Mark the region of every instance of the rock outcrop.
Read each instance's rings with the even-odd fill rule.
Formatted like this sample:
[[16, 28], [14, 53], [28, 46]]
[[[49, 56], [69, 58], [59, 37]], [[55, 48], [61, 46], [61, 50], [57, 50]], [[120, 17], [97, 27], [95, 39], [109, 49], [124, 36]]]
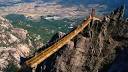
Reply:
[[29, 56], [30, 52], [31, 54], [32, 49], [34, 46], [33, 47], [32, 42], [29, 37], [31, 37], [27, 31], [28, 30], [26, 30], [19, 28], [14, 28], [10, 23], [10, 22], [2, 17], [0, 17], [0, 72], [2, 71], [2, 72], [6, 71], [4, 72], [15, 72], [17, 68], [21, 67], [20, 66], [20, 63], [22, 58], [26, 58], [26, 56]]
[[116, 10], [109, 15], [104, 17], [102, 20], [103, 21], [98, 21], [92, 22], [92, 24], [88, 26], [88, 29], [86, 29], [75, 38], [68, 44], [66, 46], [64, 50], [59, 53], [61, 54], [60, 56], [57, 60], [56, 58], [55, 67], [56, 68], [55, 71], [58, 72], [126, 72], [128, 71], [127, 66], [128, 68], [128, 61], [127, 63], [128, 57], [128, 22], [125, 22], [124, 18], [123, 20], [123, 16], [124, 8], [122, 7]]

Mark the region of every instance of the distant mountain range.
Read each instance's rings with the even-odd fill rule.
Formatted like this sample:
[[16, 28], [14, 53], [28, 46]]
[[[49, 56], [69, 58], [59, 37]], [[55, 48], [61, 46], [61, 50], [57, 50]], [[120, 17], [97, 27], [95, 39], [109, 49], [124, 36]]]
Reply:
[[[120, 5], [125, 5], [126, 9], [126, 14], [128, 12], [127, 8], [128, 10], [128, 3], [127, 5], [128, 1], [128, 0], [0, 0], [0, 7], [6, 6], [10, 6], [15, 4], [22, 3], [36, 2], [43, 3], [50, 3], [48, 2], [52, 3], [52, 2], [63, 5], [64, 6], [75, 6], [73, 5], [77, 6], [81, 6], [81, 5], [85, 7], [89, 5], [87, 4], [98, 4], [107, 6], [107, 11], [109, 11], [114, 10], [112, 9], [122, 6]], [[127, 14], [126, 16], [128, 16]]]
[[71, 5], [75, 4], [76, 5], [81, 5], [81, 4], [86, 6], [88, 4], [100, 3], [101, 4], [106, 4], [110, 6], [117, 6], [123, 4], [127, 5], [128, 1], [128, 0], [0, 0], [1, 4], [2, 2], [6, 3], [10, 3], [23, 2], [37, 2], [41, 1], [46, 2], [56, 2], [62, 4], [66, 5], [64, 4], [69, 5], [70, 4]]

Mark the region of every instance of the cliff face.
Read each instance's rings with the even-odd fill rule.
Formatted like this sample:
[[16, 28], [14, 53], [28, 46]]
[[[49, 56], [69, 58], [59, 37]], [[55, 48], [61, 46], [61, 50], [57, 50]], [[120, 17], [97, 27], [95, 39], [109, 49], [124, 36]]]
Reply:
[[30, 54], [31, 53], [31, 49], [35, 46], [32, 45], [32, 41], [28, 38], [30, 37], [27, 31], [23, 29], [19, 28], [15, 28], [11, 25], [9, 21], [1, 17], [0, 18], [0, 71], [11, 72], [15, 72], [17, 67], [20, 67], [20, 63], [22, 59], [23, 58], [24, 58]]
[[[69, 42], [67, 45], [63, 46], [63, 48], [43, 62], [39, 65], [38, 66], [36, 71], [39, 72], [43, 72], [41, 71], [48, 72], [128, 72], [128, 68], [127, 70], [128, 64], [128, 27], [128, 23], [123, 17], [124, 11], [124, 7], [120, 7], [114, 11], [109, 15], [108, 16], [104, 16], [102, 20], [100, 21], [94, 21], [86, 28], [85, 28], [83, 32], [82, 32]], [[58, 33], [52, 38], [50, 43], [49, 44], [57, 40], [57, 39], [62, 37], [65, 34], [61, 33]]]
[[87, 29], [86, 29], [75, 38], [68, 44], [65, 46], [63, 51], [59, 52], [61, 54], [59, 58], [58, 57], [55, 63], [56, 72], [127, 72], [128, 70], [126, 67], [128, 66], [128, 61], [127, 63], [128, 57], [128, 49], [127, 51], [128, 45], [128, 22], [125, 22], [125, 20], [123, 20], [123, 14], [124, 8], [122, 7], [113, 12], [109, 15], [104, 17], [102, 20], [103, 21], [95, 21], [90, 24]]

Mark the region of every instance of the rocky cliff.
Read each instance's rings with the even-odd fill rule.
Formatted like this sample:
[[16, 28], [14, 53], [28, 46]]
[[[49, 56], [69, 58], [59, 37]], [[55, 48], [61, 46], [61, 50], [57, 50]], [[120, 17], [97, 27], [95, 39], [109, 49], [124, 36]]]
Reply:
[[128, 64], [128, 43], [128, 22], [126, 22], [123, 18], [124, 8], [122, 7], [117, 9], [109, 15], [104, 17], [102, 20], [103, 21], [96, 21], [92, 22], [92, 24], [87, 27], [89, 28], [86, 29], [75, 38], [68, 44], [66, 46], [64, 50], [61, 54], [60, 58], [57, 59], [55, 64], [56, 72], [128, 72], [128, 68], [127, 70]]
[[[128, 23], [123, 17], [124, 11], [124, 7], [120, 7], [114, 11], [109, 15], [103, 17], [101, 21], [92, 21], [92, 23], [86, 28], [85, 28], [83, 32], [82, 32], [73, 39], [59, 51], [44, 62], [37, 67], [37, 72], [43, 72], [41, 71], [48, 72], [128, 72], [128, 68], [127, 70], [128, 64], [128, 27]], [[59, 38], [63, 36], [62, 32], [60, 36], [60, 33], [59, 32], [58, 36], [55, 37]], [[56, 40], [56, 39], [54, 36], [53, 38]]]
[[[10, 22], [2, 17], [0, 17], [0, 72], [15, 72], [17, 68], [21, 67], [20, 66], [20, 63], [22, 59], [22, 58], [26, 58], [26, 56], [28, 56], [31, 52], [32, 54], [32, 50], [34, 47], [38, 48], [39, 46], [39, 44], [37, 43], [40, 43], [35, 41], [37, 40], [33, 41], [31, 39], [31, 36], [29, 34], [26, 30], [20, 28], [16, 28], [11, 25]], [[38, 47], [37, 45], [33, 45], [33, 43], [34, 42], [35, 42], [34, 44], [38, 44]]]

